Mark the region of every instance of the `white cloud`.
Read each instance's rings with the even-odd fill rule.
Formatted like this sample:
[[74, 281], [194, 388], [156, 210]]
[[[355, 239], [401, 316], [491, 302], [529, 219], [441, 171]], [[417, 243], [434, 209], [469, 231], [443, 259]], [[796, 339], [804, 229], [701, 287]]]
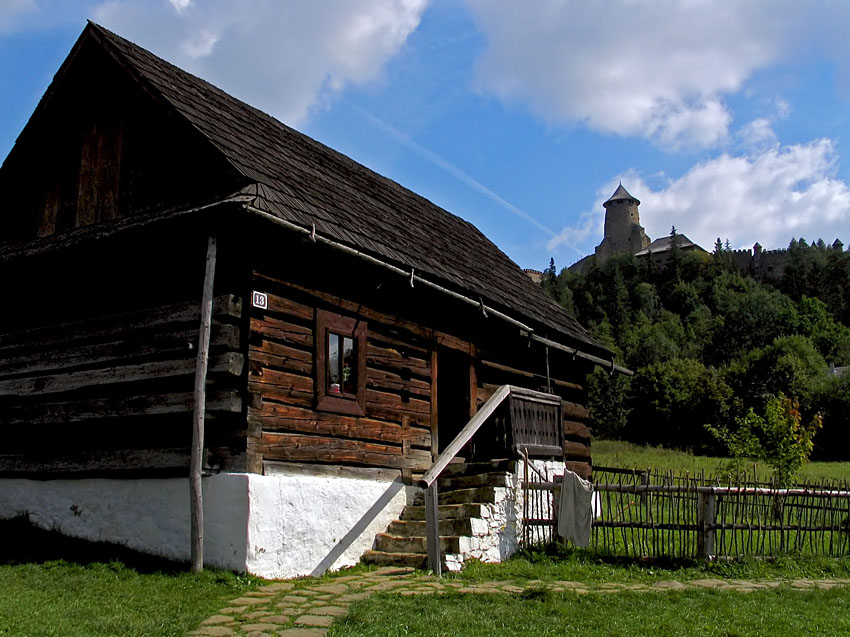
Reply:
[[505, 101], [523, 104], [551, 123], [583, 123], [596, 131], [647, 138], [668, 149], [712, 147], [726, 140], [732, 117], [723, 98], [738, 93], [754, 73], [796, 53], [802, 42], [810, 42], [833, 24], [846, 24], [839, 14], [849, 10], [840, 3], [800, 3], [795, 0], [717, 2], [710, 0], [622, 0], [589, 3], [584, 0], [550, 0], [530, 5], [510, 0], [466, 0], [488, 44], [477, 65], [478, 88]]
[[775, 146], [778, 142], [778, 138], [772, 127], [771, 121], [766, 118], [759, 118], [750, 122], [746, 125], [738, 132], [738, 136], [743, 146], [749, 149], [762, 149], [766, 147]]
[[208, 0], [202, 3], [191, 0], [110, 0], [95, 7], [93, 15], [96, 21], [290, 124], [302, 123], [311, 110], [320, 106], [349, 84], [360, 84], [377, 79], [385, 63], [397, 53], [418, 25], [428, 0], [326, 0], [320, 3], [309, 0], [289, 0], [285, 2], [266, 0]]
[[587, 237], [596, 246], [602, 239], [604, 216], [602, 204], [612, 194], [620, 179], [632, 195], [641, 200], [641, 222], [652, 239], [669, 235], [672, 226], [710, 252], [716, 238], [729, 239], [734, 248], [750, 247], [757, 242], [767, 248], [785, 248], [792, 237], [804, 237], [810, 241], [821, 238], [830, 243], [837, 237], [847, 242], [850, 225], [850, 186], [835, 177], [836, 156], [834, 144], [830, 139], [819, 139], [806, 144], [783, 146], [776, 144], [759, 152], [735, 156], [724, 154], [693, 166], [687, 173], [655, 190], [636, 173], [631, 172], [614, 178], [599, 190], [592, 210], [585, 212], [576, 225], [566, 227], [547, 246], [552, 253], [568, 239], [577, 243]]
[[0, 36], [21, 31], [25, 29], [44, 29], [76, 23], [83, 27], [86, 10], [86, 3], [79, 0], [0, 0]]
[[33, 11], [37, 8], [34, 0], [4, 0], [0, 5], [0, 33], [11, 31], [23, 14], [29, 13]]
[[649, 234], [655, 238], [668, 234], [672, 225], [705, 248], [710, 249], [716, 238], [729, 239], [735, 247], [746, 247], [758, 242], [767, 247], [785, 247], [792, 237], [821, 238], [830, 242], [837, 237], [845, 238], [850, 227], [850, 187], [834, 176], [837, 159], [833, 142], [826, 138], [805, 144], [773, 147], [759, 153], [740, 156], [723, 155], [695, 166], [685, 175], [656, 191], [639, 182], [629, 191], [642, 200], [641, 219]]

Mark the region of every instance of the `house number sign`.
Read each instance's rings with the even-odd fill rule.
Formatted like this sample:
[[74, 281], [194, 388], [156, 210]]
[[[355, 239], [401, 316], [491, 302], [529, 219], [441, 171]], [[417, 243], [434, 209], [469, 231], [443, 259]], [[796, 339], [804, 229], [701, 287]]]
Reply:
[[252, 306], [261, 309], [268, 309], [268, 301], [267, 294], [255, 291], [254, 291], [252, 295]]

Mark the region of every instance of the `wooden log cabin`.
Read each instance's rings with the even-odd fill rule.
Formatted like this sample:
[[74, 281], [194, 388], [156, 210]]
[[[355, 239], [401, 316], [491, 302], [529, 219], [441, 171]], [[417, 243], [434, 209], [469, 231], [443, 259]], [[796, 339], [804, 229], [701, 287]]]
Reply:
[[[513, 461], [521, 445], [531, 458], [554, 460], [586, 477], [591, 473], [590, 438], [582, 382], [595, 363], [618, 370], [606, 350], [471, 224], [95, 24], [87, 25], [0, 169], [0, 274], [6, 288], [0, 330], [0, 517], [27, 515], [34, 524], [180, 559], [189, 557], [189, 473], [204, 284], [214, 285], [205, 390], [203, 477], [205, 562], [270, 577], [317, 573], [357, 561], [369, 549], [376, 561], [390, 561], [375, 543], [393, 523], [412, 530], [418, 479], [497, 388], [507, 384], [551, 395], [558, 414], [524, 411], [521, 398], [497, 408], [447, 471], [459, 481], [459, 461]], [[215, 268], [204, 274], [212, 244]]]

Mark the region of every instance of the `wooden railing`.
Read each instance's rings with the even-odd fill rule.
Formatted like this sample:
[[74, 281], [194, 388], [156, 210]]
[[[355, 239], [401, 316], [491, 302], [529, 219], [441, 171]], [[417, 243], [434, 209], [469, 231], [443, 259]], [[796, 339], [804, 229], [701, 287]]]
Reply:
[[497, 408], [512, 395], [535, 400], [561, 403], [559, 397], [510, 385], [502, 385], [484, 404], [438, 457], [419, 481], [419, 486], [425, 489], [426, 536], [428, 559], [428, 568], [437, 575], [441, 575], [441, 563], [439, 533], [439, 507], [438, 478], [448, 465], [468, 443]]

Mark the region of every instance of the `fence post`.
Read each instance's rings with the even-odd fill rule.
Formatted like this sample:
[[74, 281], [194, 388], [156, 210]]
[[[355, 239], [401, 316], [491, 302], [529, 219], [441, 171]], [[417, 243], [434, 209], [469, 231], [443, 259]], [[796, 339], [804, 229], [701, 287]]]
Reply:
[[[640, 471], [640, 486], [649, 486], [650, 482], [650, 470]], [[647, 491], [643, 490], [645, 491], [641, 491], [639, 498], [640, 503], [645, 506], [647, 501]]]
[[698, 526], [699, 530], [698, 541], [698, 549], [701, 556], [705, 558], [711, 558], [715, 552], [715, 545], [716, 503], [716, 495], [712, 492], [698, 492]]
[[[560, 494], [563, 487], [563, 475], [553, 475], [554, 485], [552, 491], [552, 514], [553, 530], [552, 537], [553, 543], [558, 542], [560, 538], [558, 534], [560, 510]], [[566, 544], [565, 538], [562, 543]]]

